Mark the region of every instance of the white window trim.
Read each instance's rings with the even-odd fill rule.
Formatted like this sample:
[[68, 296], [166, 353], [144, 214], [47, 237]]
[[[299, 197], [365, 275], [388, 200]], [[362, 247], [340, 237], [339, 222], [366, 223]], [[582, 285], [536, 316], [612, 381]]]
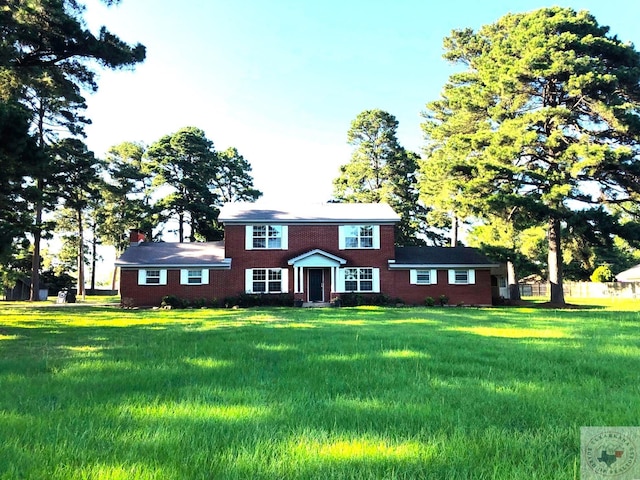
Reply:
[[[346, 267], [338, 269], [337, 276], [337, 292], [342, 293], [380, 293], [380, 268], [364, 267]], [[350, 268], [361, 269], [372, 269], [372, 290], [346, 290], [346, 284], [345, 271]], [[358, 280], [358, 287], [360, 284], [360, 280]]]
[[[275, 294], [288, 293], [289, 289], [289, 285], [288, 276], [289, 274], [288, 269], [274, 268], [259, 268], [255, 269], [245, 269], [245, 293], [252, 294]], [[281, 290], [277, 292], [271, 292], [267, 291], [263, 292], [253, 292], [253, 270], [266, 270], [266, 284], [267, 290], [269, 281], [268, 276], [268, 271], [272, 271], [276, 270], [280, 271], [281, 277]]]
[[[257, 224], [255, 225], [246, 225], [245, 230], [245, 250], [288, 250], [288, 225], [266, 224]], [[253, 230], [254, 226], [265, 226], [268, 232], [268, 227], [276, 227], [280, 229], [281, 233], [281, 243], [280, 247], [274, 248], [270, 248], [267, 246], [262, 248], [257, 248], [253, 246]], [[268, 245], [268, 238], [267, 240], [267, 245]]]
[[[201, 285], [205, 285], [209, 284], [209, 270], [202, 268], [189, 268], [185, 269], [180, 269], [180, 285], [188, 285], [192, 286]], [[200, 270], [201, 274], [201, 283], [189, 283], [189, 271], [193, 270]]]
[[[410, 284], [415, 285], [437, 285], [437, 269], [410, 269]], [[428, 283], [418, 281], [418, 271], [429, 271], [430, 278]]]
[[[165, 285], [167, 284], [167, 269], [152, 268], [147, 269], [138, 269], [138, 285], [152, 286]], [[159, 271], [159, 283], [147, 283], [147, 271]]]
[[[475, 284], [475, 269], [449, 269], [448, 272], [448, 281], [450, 285], [468, 285]], [[460, 282], [456, 282], [455, 275], [455, 271], [467, 271], [467, 282], [464, 283]]]
[[[369, 250], [375, 250], [380, 249], [380, 225], [366, 225], [363, 224], [359, 225], [341, 225], [338, 227], [339, 241], [339, 250], [354, 250], [358, 249]], [[354, 227], [360, 228], [365, 227], [372, 227], [372, 247], [346, 247], [346, 236], [348, 229]]]

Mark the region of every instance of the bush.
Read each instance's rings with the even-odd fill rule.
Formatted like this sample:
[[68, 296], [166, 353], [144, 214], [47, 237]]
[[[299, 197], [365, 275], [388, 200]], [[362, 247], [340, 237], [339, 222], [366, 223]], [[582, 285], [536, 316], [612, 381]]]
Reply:
[[160, 307], [164, 307], [179, 308], [184, 308], [188, 305], [188, 301], [181, 299], [174, 295], [167, 295], [162, 298]]
[[595, 269], [589, 279], [593, 282], [612, 282], [615, 280], [615, 276], [608, 265], [601, 265]]
[[426, 307], [431, 307], [435, 306], [435, 300], [433, 297], [427, 296], [429, 297], [426, 297], [424, 302]]
[[448, 304], [449, 300], [448, 296], [447, 296], [443, 294], [439, 296], [439, 302], [441, 306], [444, 306]]
[[239, 307], [246, 308], [253, 307], [272, 306], [276, 307], [293, 305], [293, 294], [250, 294], [242, 293], [238, 295], [225, 298], [223, 303], [226, 308]]

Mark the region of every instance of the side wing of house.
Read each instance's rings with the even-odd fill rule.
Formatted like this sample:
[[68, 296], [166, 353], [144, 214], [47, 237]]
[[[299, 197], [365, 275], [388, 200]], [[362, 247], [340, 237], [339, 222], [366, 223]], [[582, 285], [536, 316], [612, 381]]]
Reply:
[[198, 243], [169, 243], [134, 242], [115, 263], [120, 269], [120, 294], [123, 303], [139, 306], [157, 306], [161, 304], [163, 297], [172, 295], [178, 298], [193, 301], [202, 299], [211, 302], [225, 298], [228, 294], [228, 285], [231, 274], [231, 260], [224, 257], [224, 247], [222, 242]]
[[441, 298], [451, 305], [492, 305], [492, 285], [491, 270], [498, 267], [475, 249], [464, 247], [398, 247], [393, 261], [389, 262], [390, 280], [389, 290], [395, 296], [410, 304], [424, 304], [428, 296], [438, 304]]

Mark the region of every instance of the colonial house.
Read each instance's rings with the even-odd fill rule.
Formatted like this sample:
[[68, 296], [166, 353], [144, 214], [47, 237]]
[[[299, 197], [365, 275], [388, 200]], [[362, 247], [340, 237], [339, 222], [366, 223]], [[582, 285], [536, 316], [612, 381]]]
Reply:
[[345, 294], [382, 294], [407, 304], [423, 304], [428, 296], [436, 300], [445, 295], [450, 304], [487, 305], [492, 304], [492, 283], [491, 270], [498, 266], [474, 249], [463, 247], [398, 247], [394, 245], [394, 227], [400, 218], [387, 204], [344, 204], [288, 205], [278, 209], [256, 203], [232, 203], [222, 207], [219, 219], [224, 225], [224, 241], [201, 243], [168, 243], [143, 241], [132, 231], [132, 244], [115, 263], [121, 269], [120, 296], [133, 305], [144, 306], [160, 305], [163, 296], [172, 295], [185, 299], [222, 299], [244, 293], [261, 295], [288, 294], [295, 300], [318, 304], [327, 303]]

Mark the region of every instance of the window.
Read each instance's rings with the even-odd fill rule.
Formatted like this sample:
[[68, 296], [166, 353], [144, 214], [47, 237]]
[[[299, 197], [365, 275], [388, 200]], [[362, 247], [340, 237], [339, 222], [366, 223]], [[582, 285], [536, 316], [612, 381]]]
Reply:
[[433, 285], [437, 284], [437, 270], [433, 269], [419, 269], [414, 270], [410, 270], [410, 283], [414, 285]]
[[183, 285], [203, 285], [209, 283], [209, 269], [184, 269], [180, 271], [180, 283]]
[[246, 280], [247, 278], [246, 289], [248, 293], [286, 293], [288, 289], [287, 275], [287, 271], [283, 269], [251, 269], [247, 271]]
[[373, 291], [373, 268], [344, 268], [345, 284], [345, 291], [349, 292], [350, 291], [369, 292]]
[[418, 270], [416, 273], [416, 283], [419, 284], [430, 284], [431, 282], [431, 271], [429, 270]]
[[167, 271], [162, 269], [142, 269], [138, 271], [138, 285], [167, 285]]
[[347, 225], [339, 227], [339, 249], [380, 249], [379, 232], [379, 225]]
[[287, 226], [279, 225], [255, 225], [246, 227], [246, 250], [263, 249], [287, 249]]
[[146, 284], [159, 284], [160, 282], [160, 270], [146, 270]]
[[453, 270], [449, 270], [448, 274], [449, 284], [462, 285], [475, 284], [475, 271], [471, 269], [457, 269]]
[[454, 273], [455, 284], [467, 284], [468, 282], [468, 270], [455, 270]]

